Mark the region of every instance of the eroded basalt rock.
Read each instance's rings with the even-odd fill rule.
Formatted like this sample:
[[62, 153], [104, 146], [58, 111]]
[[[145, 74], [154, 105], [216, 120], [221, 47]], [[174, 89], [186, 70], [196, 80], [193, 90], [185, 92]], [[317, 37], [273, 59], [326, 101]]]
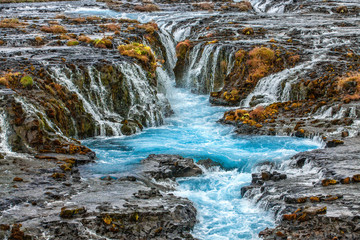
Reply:
[[[59, 159], [46, 159], [42, 158], [32, 159], [15, 159], [5, 156], [4, 163], [13, 162], [12, 166], [5, 164], [0, 166], [1, 170], [12, 169], [11, 171], [5, 171], [9, 176], [13, 173], [27, 181], [19, 182], [19, 188], [14, 189], [10, 186], [5, 186], [11, 190], [0, 199], [2, 215], [0, 219], [2, 223], [0, 231], [0, 236], [9, 237], [11, 232], [7, 226], [15, 220], [22, 224], [23, 234], [33, 238], [44, 236], [54, 239], [100, 239], [104, 238], [117, 239], [194, 239], [190, 233], [196, 222], [196, 209], [189, 200], [175, 196], [169, 192], [178, 184], [174, 181], [176, 177], [196, 176], [202, 172], [192, 159], [186, 158], [176, 155], [150, 155], [134, 170], [136, 175], [131, 175], [108, 179], [88, 178], [80, 178], [78, 169], [73, 165], [71, 171], [58, 172], [57, 162]], [[163, 181], [171, 184], [171, 186], [161, 185]], [[11, 184], [12, 178], [7, 180]], [[66, 164], [72, 163], [69, 159]], [[5, 174], [3, 178], [9, 178]]]
[[152, 154], [147, 158], [142, 160], [141, 163], [144, 169], [144, 173], [148, 176], [153, 178], [157, 180], [163, 180], [168, 178], [187, 177], [196, 176], [202, 174], [202, 170], [194, 163], [193, 159], [189, 158], [184, 158], [178, 155], [172, 155], [162, 154], [156, 155]]
[[356, 180], [360, 170], [357, 163], [359, 160], [359, 150], [357, 146], [360, 140], [359, 138], [348, 138], [343, 145], [338, 146], [335, 148], [326, 148], [297, 154], [285, 165], [291, 170], [286, 172], [287, 177], [276, 181], [271, 180], [273, 172], [254, 173], [251, 185], [241, 188], [241, 194], [245, 197], [251, 198], [258, 202], [265, 203], [266, 208], [274, 211], [277, 222], [277, 226], [273, 229], [267, 229], [259, 233], [259, 236], [264, 239], [278, 239], [280, 234], [284, 238], [328, 239], [338, 238], [351, 239], [356, 239], [360, 237], [360, 232], [355, 229], [360, 222], [358, 215], [358, 206], [360, 206], [360, 200], [356, 196], [360, 194], [358, 183]]

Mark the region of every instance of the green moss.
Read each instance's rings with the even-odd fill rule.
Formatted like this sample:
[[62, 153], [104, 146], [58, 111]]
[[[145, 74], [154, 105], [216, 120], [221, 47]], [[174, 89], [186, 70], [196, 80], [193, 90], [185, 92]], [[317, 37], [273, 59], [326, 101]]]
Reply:
[[79, 44], [80, 43], [76, 40], [70, 40], [67, 42], [67, 46], [75, 46]]
[[20, 82], [24, 88], [31, 87], [33, 86], [33, 78], [31, 76], [27, 75], [23, 77], [22, 77], [20, 81]]

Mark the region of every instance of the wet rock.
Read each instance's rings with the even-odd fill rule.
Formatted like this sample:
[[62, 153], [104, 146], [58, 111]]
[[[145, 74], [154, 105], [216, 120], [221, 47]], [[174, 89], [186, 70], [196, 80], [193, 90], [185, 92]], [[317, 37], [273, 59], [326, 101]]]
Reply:
[[62, 218], [73, 218], [78, 217], [85, 213], [86, 213], [86, 211], [85, 207], [79, 207], [76, 206], [72, 207], [64, 207], [61, 209], [60, 216]]
[[344, 143], [344, 141], [340, 140], [335, 140], [337, 139], [329, 141], [326, 143], [326, 147], [329, 148], [336, 147], [340, 145], [343, 145]]
[[212, 160], [208, 158], [209, 159], [200, 160], [196, 163], [199, 165], [200, 165], [204, 166], [207, 170], [208, 169], [215, 167], [220, 167], [220, 169], [224, 169], [224, 167], [218, 162]]
[[19, 177], [16, 177], [12, 180], [15, 182], [23, 182], [23, 179]]
[[184, 158], [178, 155], [165, 155], [160, 154], [158, 155], [150, 154], [149, 157], [141, 161], [142, 167], [145, 173], [150, 176], [157, 180], [169, 178], [186, 177], [196, 176], [202, 174], [202, 170], [194, 163], [193, 159], [188, 158]]
[[[296, 239], [300, 236], [307, 236], [311, 239], [332, 239], [336, 236], [347, 236], [344, 238], [355, 239], [359, 238], [359, 234], [353, 230], [355, 226], [360, 223], [357, 217], [357, 210], [353, 210], [353, 206], [358, 206], [360, 203], [357, 197], [359, 190], [353, 176], [358, 175], [357, 171], [354, 167], [359, 159], [359, 149], [356, 147], [359, 142], [359, 138], [347, 138], [346, 143], [342, 147], [321, 149], [300, 153], [296, 155], [287, 163], [285, 168], [292, 169], [286, 173], [287, 178], [281, 181], [275, 181], [270, 184], [265, 183], [260, 185], [258, 181], [262, 181], [261, 173], [256, 173], [252, 174], [253, 178], [252, 184], [241, 189], [245, 192], [244, 197], [252, 198], [256, 199], [275, 211], [276, 218], [282, 219], [274, 229], [263, 230], [260, 234], [263, 239], [277, 239], [276, 233], [280, 231], [288, 237]], [[319, 171], [306, 171], [311, 165], [311, 169], [322, 169]], [[301, 175], [297, 174], [301, 167]], [[322, 179], [319, 185], [318, 179]], [[293, 171], [297, 172], [295, 175]]]
[[99, 180], [112, 181], [116, 180], [119, 178], [112, 176], [103, 176], [99, 178], [101, 179]]

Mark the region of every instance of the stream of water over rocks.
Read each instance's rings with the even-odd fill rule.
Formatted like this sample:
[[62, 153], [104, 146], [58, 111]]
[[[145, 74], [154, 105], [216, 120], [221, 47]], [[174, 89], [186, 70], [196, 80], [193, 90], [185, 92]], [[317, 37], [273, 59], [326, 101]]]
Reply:
[[[194, 237], [201, 239], [256, 239], [260, 231], [267, 227], [274, 227], [275, 221], [273, 214], [248, 199], [241, 197], [240, 189], [250, 184], [253, 171], [261, 168], [263, 163], [279, 165], [297, 153], [324, 147], [322, 142], [310, 139], [274, 136], [252, 136], [236, 135], [233, 131], [233, 126], [223, 125], [217, 122], [230, 107], [212, 106], [209, 102], [209, 96], [197, 94], [221, 90], [222, 84], [216, 81], [215, 69], [219, 64], [219, 59], [225, 59], [228, 65], [224, 71], [228, 75], [234, 62], [233, 56], [238, 47], [233, 44], [241, 45], [249, 40], [255, 44], [263, 44], [274, 36], [279, 41], [284, 40], [285, 32], [288, 32], [288, 26], [278, 24], [284, 19], [295, 21], [294, 17], [289, 15], [272, 16], [261, 22], [262, 15], [230, 14], [224, 16], [218, 13], [196, 12], [189, 14], [168, 12], [147, 14], [131, 13], [121, 13], [104, 8], [78, 6], [64, 7], [66, 14], [74, 17], [83, 15], [134, 19], [144, 23], [153, 20], [160, 26], [160, 38], [167, 54], [166, 66], [157, 69], [158, 87], [164, 89], [158, 92], [148, 87], [149, 96], [141, 92], [147, 80], [145, 74], [137, 65], [126, 63], [120, 65], [120, 71], [142, 97], [129, 109], [134, 109], [140, 105], [146, 103], [142, 109], [132, 114], [137, 117], [151, 108], [154, 112], [148, 118], [146, 126], [151, 126], [131, 136], [104, 137], [108, 135], [121, 135], [121, 117], [117, 115], [112, 116], [110, 109], [101, 109], [111, 113], [104, 118], [102, 111], [93, 112], [96, 107], [84, 104], [86, 111], [99, 123], [97, 138], [87, 139], [81, 142], [95, 152], [98, 158], [97, 162], [80, 167], [82, 176], [88, 178], [108, 176], [120, 177], [136, 170], [141, 160], [152, 154], [176, 154], [192, 158], [196, 161], [211, 159], [219, 163], [224, 167], [203, 168], [204, 175], [177, 179], [178, 185], [173, 193], [178, 196], [190, 199], [198, 210], [198, 221], [192, 233]], [[318, 58], [317, 53], [330, 52], [330, 48], [346, 44], [348, 40], [344, 39], [332, 42], [328, 37], [321, 36], [312, 28], [324, 20], [320, 17], [310, 22], [311, 15], [301, 18], [305, 23], [294, 24], [293, 34], [311, 42], [298, 43], [305, 49], [303, 64], [266, 77], [260, 81], [252, 93], [239, 104], [249, 108], [254, 96], [264, 100], [260, 103], [290, 100], [291, 83], [298, 81], [303, 69], [313, 70], [316, 64], [326, 59], [326, 54]], [[226, 22], [234, 21], [245, 21], [260, 30], [266, 25], [270, 31], [266, 39], [260, 36], [256, 39], [245, 39], [228, 44], [226, 36], [223, 43], [216, 45], [204, 42], [195, 46], [190, 54], [190, 63], [182, 79], [176, 79], [172, 71], [176, 64], [175, 44], [189, 37], [199, 40], [199, 36], [209, 32], [200, 27], [203, 22], [219, 25]], [[90, 93], [79, 92], [72, 83], [73, 79], [62, 73], [62, 69], [52, 68], [53, 76], [58, 82], [77, 94], [85, 103], [90, 102], [93, 94], [97, 108], [113, 107], [103, 101], [107, 93], [100, 80], [100, 76], [90, 83]], [[284, 12], [284, 5], [277, 8], [267, 6], [267, 1], [252, 1], [258, 13], [269, 9], [273, 12]], [[174, 114], [168, 118], [160, 115], [162, 102], [160, 98], [168, 99]], [[37, 11], [35, 7], [24, 7], [26, 12]], [[1, 127], [5, 129], [6, 122], [0, 121]], [[235, 31], [233, 27], [220, 30], [229, 31]], [[331, 23], [324, 21], [326, 29]], [[88, 68], [90, 74], [97, 69]], [[112, 134], [107, 134], [107, 127], [110, 128]], [[339, 29], [335, 25], [333, 35]], [[282, 33], [273, 33], [274, 28]], [[191, 31], [193, 26], [197, 26], [197, 30]], [[52, 11], [50, 5], [45, 9]], [[159, 98], [154, 101], [151, 96]], [[340, 24], [344, 20], [336, 20]], [[324, 46], [318, 46], [322, 41]], [[160, 119], [158, 124], [154, 119]]]
[[[241, 198], [240, 191], [241, 187], [248, 185], [251, 180], [251, 172], [260, 162], [268, 161], [279, 163], [299, 152], [320, 148], [322, 143], [312, 140], [288, 137], [252, 136], [239, 137], [232, 133], [232, 128], [216, 123], [228, 108], [211, 106], [207, 96], [192, 94], [188, 88], [174, 88], [175, 80], [168, 76], [165, 71], [159, 70], [158, 74], [166, 89], [166, 95], [170, 103], [175, 115], [166, 119], [164, 125], [160, 127], [149, 128], [138, 134], [130, 136], [91, 139], [83, 141], [85, 145], [95, 151], [99, 159], [96, 164], [86, 166], [82, 169], [84, 173], [101, 177], [105, 175], [119, 176], [134, 169], [140, 161], [150, 154], [177, 154], [195, 159], [196, 161], [209, 158], [221, 164], [225, 169], [217, 167], [208, 170], [204, 170], [205, 174], [199, 177], [184, 178], [178, 181], [179, 185], [174, 193], [179, 196], [187, 198], [194, 202], [198, 212], [198, 222], [192, 234], [201, 239], [258, 239], [258, 232], [265, 228], [274, 226], [274, 219], [272, 214], [263, 210], [247, 199]], [[156, 15], [119, 13], [102, 9], [76, 8], [67, 13], [76, 14], [95, 15], [111, 17], [125, 17], [142, 21], [148, 21], [154, 19], [162, 27], [163, 32], [169, 31], [169, 14]], [[186, 27], [174, 32], [172, 42], [183, 40], [186, 35]], [[176, 14], [171, 17], [174, 22], [183, 21], [188, 17]], [[165, 43], [169, 57], [174, 46], [170, 46]], [[208, 13], [202, 13], [198, 15], [204, 17]]]
[[187, 89], [177, 89], [173, 88], [171, 93], [170, 102], [175, 113], [173, 117], [166, 119], [166, 124], [161, 127], [147, 129], [138, 135], [127, 137], [92, 139], [83, 143], [96, 152], [99, 160], [95, 165], [87, 166], [84, 170], [100, 176], [111, 174], [116, 176], [125, 171], [129, 171], [144, 158], [151, 154], [177, 154], [197, 160], [209, 158], [222, 164], [227, 170], [216, 168], [206, 171], [204, 175], [179, 180], [179, 186], [174, 194], [191, 199], [198, 210], [199, 223], [195, 226], [194, 236], [203, 239], [256, 239], [259, 231], [274, 224], [274, 220], [271, 214], [257, 207], [247, 199], [242, 199], [240, 195], [240, 189], [251, 182], [251, 170], [259, 163], [266, 161], [280, 162], [289, 158], [296, 153], [321, 147], [321, 143], [305, 139], [286, 137], [239, 137], [231, 133], [232, 128], [215, 123], [223, 114], [224, 108], [209, 106], [208, 97], [189, 93]]

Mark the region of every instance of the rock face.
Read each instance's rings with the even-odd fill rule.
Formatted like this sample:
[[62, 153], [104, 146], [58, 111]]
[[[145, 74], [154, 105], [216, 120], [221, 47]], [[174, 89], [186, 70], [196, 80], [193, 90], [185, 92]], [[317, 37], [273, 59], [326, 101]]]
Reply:
[[147, 158], [141, 161], [141, 162], [146, 170], [144, 171], [146, 175], [157, 180], [163, 180], [168, 178], [187, 177], [194, 176], [202, 174], [202, 170], [193, 162], [193, 159], [188, 158], [184, 158], [180, 156], [176, 155], [152, 155]]
[[349, 239], [358, 239], [360, 235], [358, 227], [360, 223], [359, 214], [360, 201], [357, 197], [360, 193], [358, 178], [360, 173], [359, 160], [359, 148], [357, 147], [360, 142], [360, 138], [350, 138], [342, 145], [337, 147], [311, 151], [297, 154], [287, 163], [285, 168], [280, 169], [263, 166], [261, 172], [253, 175], [252, 185], [243, 188], [241, 192], [244, 197], [251, 198], [264, 205], [268, 209], [275, 212], [278, 225], [275, 229], [267, 229], [261, 232], [260, 236], [266, 239], [282, 238], [326, 239], [340, 238]]
[[[196, 210], [189, 200], [174, 196], [169, 191], [173, 188], [165, 186], [162, 182], [175, 186], [175, 177], [194, 176], [202, 173], [199, 167], [190, 159], [175, 155], [152, 155], [144, 159], [132, 175], [124, 175], [120, 177], [106, 177], [99, 179], [80, 178], [79, 172], [75, 164], [69, 172], [55, 165], [58, 159], [6, 158], [1, 166], [1, 171], [9, 173], [2, 176], [4, 180], [1, 185], [1, 221], [0, 238], [9, 238], [12, 229], [16, 230], [18, 226], [12, 223], [21, 223], [19, 230], [24, 231], [23, 234], [43, 239], [50, 237], [54, 239], [101, 239], [105, 238], [117, 239], [193, 239], [190, 233], [196, 222]], [[21, 177], [24, 181], [18, 182], [12, 182], [13, 176]]]

